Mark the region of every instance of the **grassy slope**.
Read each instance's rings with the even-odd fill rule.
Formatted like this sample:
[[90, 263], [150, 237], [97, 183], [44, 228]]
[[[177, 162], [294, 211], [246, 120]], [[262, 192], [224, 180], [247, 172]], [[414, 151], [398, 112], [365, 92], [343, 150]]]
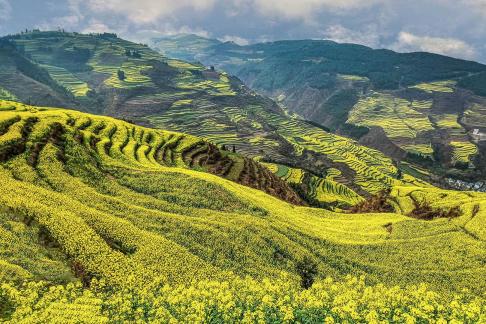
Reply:
[[[229, 106], [222, 109], [218, 106], [210, 105], [204, 106], [194, 103], [175, 107], [154, 116], [147, 117], [151, 124], [159, 128], [190, 132], [192, 134], [206, 138], [216, 143], [223, 144], [230, 146], [235, 145], [238, 151], [263, 160], [285, 165], [292, 165], [297, 168], [308, 170], [315, 175], [325, 174], [330, 168], [339, 169], [342, 175], [337, 180], [337, 185], [347, 187], [343, 190], [354, 191], [360, 194], [375, 193], [394, 185], [426, 185], [407, 175], [403, 180], [396, 180], [397, 169], [390, 158], [375, 150], [364, 147], [352, 140], [332, 134], [301, 120], [284, 115], [278, 111], [272, 111], [257, 105], [235, 106]], [[346, 197], [342, 197], [346, 201], [350, 200]]]
[[[485, 234], [482, 229], [486, 212], [483, 206], [484, 195], [475, 194], [473, 199], [461, 193], [464, 216], [455, 220], [418, 221], [396, 214], [344, 215], [321, 210], [293, 206], [259, 191], [228, 181], [207, 173], [190, 170], [176, 157], [173, 168], [160, 160], [150, 147], [133, 139], [143, 134], [153, 134], [153, 141], [164, 141], [170, 133], [145, 129], [105, 117], [96, 117], [66, 110], [24, 108], [20, 106], [16, 111], [1, 111], [2, 120], [1, 153], [2, 165], [0, 172], [1, 186], [2, 223], [1, 260], [6, 266], [1, 270], [16, 274], [12, 278], [46, 279], [56, 282], [70, 280], [67, 269], [73, 266], [84, 279], [93, 275], [107, 280], [109, 284], [122, 285], [130, 274], [139, 285], [161, 276], [173, 283], [185, 282], [190, 279], [221, 279], [228, 276], [227, 271], [256, 278], [277, 277], [281, 271], [288, 272], [293, 280], [297, 280], [295, 264], [307, 256], [317, 261], [319, 276], [367, 275], [369, 282], [382, 282], [388, 285], [427, 282], [438, 290], [449, 291], [467, 287], [476, 292], [485, 291], [480, 279], [484, 270]], [[480, 204], [479, 210], [472, 215], [473, 204]], [[384, 226], [391, 223], [393, 229], [390, 233]], [[422, 190], [404, 186], [405, 191]], [[30, 259], [33, 252], [40, 261]]]
[[[208, 64], [214, 64], [235, 74], [254, 88], [278, 99], [292, 111], [303, 117], [348, 135], [357, 135], [348, 125], [382, 128], [392, 145], [384, 145], [379, 138], [366, 138], [367, 145], [374, 147], [389, 155], [402, 159], [410, 154], [439, 158], [439, 162], [432, 166], [427, 161], [423, 161], [433, 172], [479, 180], [484, 177], [484, 166], [474, 162], [480, 152], [461, 156], [454, 142], [461, 142], [465, 145], [475, 145], [470, 136], [474, 128], [478, 128], [483, 131], [483, 109], [486, 105], [484, 99], [464, 90], [471, 89], [481, 96], [483, 86], [478, 76], [484, 75], [485, 65], [426, 53], [401, 54], [383, 50], [374, 50], [361, 46], [323, 41], [286, 41], [240, 46], [233, 44], [213, 44], [196, 37], [184, 37], [184, 43], [192, 42], [199, 45], [198, 60]], [[170, 47], [172, 55], [187, 57], [193, 53], [177, 46], [182, 41], [176, 38], [152, 41], [155, 48]], [[483, 171], [483, 176], [478, 177], [475, 167]], [[454, 169], [459, 161], [463, 170]], [[437, 152], [433, 155], [434, 147]]]

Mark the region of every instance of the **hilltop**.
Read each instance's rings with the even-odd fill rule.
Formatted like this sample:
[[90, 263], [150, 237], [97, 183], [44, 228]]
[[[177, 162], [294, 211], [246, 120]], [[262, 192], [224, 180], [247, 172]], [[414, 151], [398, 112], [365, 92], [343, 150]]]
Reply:
[[[237, 78], [198, 63], [191, 63], [166, 57], [144, 45], [126, 41], [113, 34], [87, 34], [34, 31], [2, 38], [0, 49], [2, 59], [0, 63], [0, 95], [5, 99], [45, 106], [68, 107], [82, 111], [112, 116], [140, 125], [196, 135], [218, 146], [221, 150], [235, 152], [264, 163], [281, 178], [285, 179], [307, 204], [333, 209], [348, 208], [373, 194], [397, 185], [428, 186], [409, 174], [406, 165], [400, 170], [391, 158], [345, 137], [334, 135], [320, 125], [286, 113], [276, 102], [249, 89]], [[243, 183], [264, 185], [258, 170], [250, 165], [252, 159], [243, 165], [229, 162], [218, 167], [219, 171]], [[195, 52], [213, 42], [196, 43], [191, 36], [176, 39]]]
[[[244, 314], [267, 321], [293, 318], [305, 321], [322, 321], [328, 316], [337, 321], [390, 318], [390, 312], [400, 321], [408, 317], [480, 320], [483, 311], [485, 239], [486, 195], [479, 193], [445, 191], [433, 188], [395, 186], [391, 195], [401, 213], [343, 214], [289, 204], [263, 192], [210, 173], [211, 166], [194, 167], [195, 155], [185, 153], [204, 141], [193, 136], [142, 127], [108, 117], [91, 115], [71, 110], [29, 106], [8, 101], [0, 101], [0, 277], [0, 319], [9, 321], [86, 320], [91, 322], [149, 320], [241, 320]], [[428, 221], [405, 216], [420, 198], [443, 208], [459, 206], [462, 214], [454, 219], [439, 218]], [[466, 287], [470, 294], [452, 300], [451, 296]], [[351, 295], [359, 299], [356, 305], [344, 303]], [[427, 291], [420, 283], [426, 283], [440, 294]], [[407, 288], [390, 288], [398, 284]]]
[[[328, 128], [332, 132], [353, 137], [362, 144], [379, 150], [397, 161], [405, 161], [414, 165], [414, 175], [441, 184], [435, 176], [473, 181], [483, 180], [485, 176], [486, 133], [485, 122], [486, 102], [484, 80], [486, 65], [428, 53], [398, 53], [388, 50], [375, 50], [364, 46], [352, 44], [339, 44], [331, 41], [311, 40], [281, 41], [241, 46], [231, 42], [224, 43], [204, 40], [195, 35], [154, 39], [152, 46], [161, 51], [168, 47], [167, 52], [174, 57], [182, 57], [195, 60], [215, 66], [237, 76], [252, 88], [275, 99], [289, 112]], [[199, 45], [197, 54], [184, 48], [191, 48], [191, 42]]]

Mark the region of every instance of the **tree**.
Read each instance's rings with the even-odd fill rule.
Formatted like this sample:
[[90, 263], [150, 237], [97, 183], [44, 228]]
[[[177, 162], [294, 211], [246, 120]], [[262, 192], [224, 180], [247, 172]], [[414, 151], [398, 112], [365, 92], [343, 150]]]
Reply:
[[118, 70], [118, 74], [117, 72], [119, 80], [124, 81], [126, 79], [125, 72], [122, 70]]
[[307, 289], [309, 289], [312, 285], [318, 273], [317, 264], [310, 257], [306, 256], [303, 259], [296, 264], [296, 269], [298, 273], [301, 278], [301, 284], [302, 288]]
[[401, 169], [397, 169], [397, 173], [396, 177], [398, 180], [402, 180], [403, 178], [403, 173]]

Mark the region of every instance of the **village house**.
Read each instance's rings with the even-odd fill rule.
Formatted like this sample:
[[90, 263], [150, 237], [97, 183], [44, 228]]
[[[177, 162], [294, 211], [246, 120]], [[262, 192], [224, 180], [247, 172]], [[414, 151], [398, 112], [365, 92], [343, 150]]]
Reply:
[[472, 136], [475, 141], [486, 141], [486, 133], [482, 133], [479, 129], [474, 129], [472, 133]]
[[219, 80], [220, 76], [220, 74], [215, 70], [214, 66], [211, 66], [210, 68], [202, 72], [203, 76], [207, 79], [212, 79]]

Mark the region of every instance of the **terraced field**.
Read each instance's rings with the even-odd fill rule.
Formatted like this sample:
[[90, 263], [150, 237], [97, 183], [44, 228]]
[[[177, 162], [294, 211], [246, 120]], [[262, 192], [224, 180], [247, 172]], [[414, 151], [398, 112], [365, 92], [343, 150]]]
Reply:
[[[227, 74], [214, 71], [207, 74], [205, 66], [166, 58], [142, 44], [137, 44], [120, 39], [113, 34], [94, 34], [86, 35], [74, 33], [54, 32], [37, 32], [11, 36], [7, 41], [15, 45], [18, 57], [23, 55], [34, 64], [45, 70], [57, 85], [65, 89], [74, 96], [73, 100], [69, 98], [57, 98], [64, 101], [58, 106], [78, 106], [83, 110], [103, 113], [131, 119], [138, 117], [141, 109], [159, 109], [173, 103], [172, 99], [190, 100], [190, 95], [212, 99], [221, 96], [232, 96], [237, 95]], [[43, 96], [27, 97], [12, 83], [4, 85], [13, 93], [19, 93], [19, 100], [26, 102], [38, 102], [44, 105]], [[34, 75], [28, 71], [21, 71], [23, 73]], [[181, 93], [185, 93], [182, 98], [177, 98]]]
[[486, 215], [482, 211], [485, 207], [483, 193], [452, 191], [448, 191], [435, 188], [429, 188], [425, 189], [415, 188], [395, 187], [392, 193], [398, 203], [400, 212], [405, 214], [410, 212], [414, 207], [414, 201], [428, 201], [433, 207], [440, 208], [444, 208], [460, 206], [463, 214], [460, 218], [451, 220], [459, 230], [464, 232], [473, 237], [480, 240], [484, 240], [486, 236], [486, 231], [484, 225]]
[[0, 88], [0, 100], [5, 100], [14, 101], [18, 99], [11, 93], [7, 90], [2, 88]]
[[403, 145], [402, 148], [408, 152], [415, 153], [413, 154], [418, 154], [425, 157], [432, 157], [433, 153], [433, 149], [431, 145], [432, 144], [409, 144], [407, 145]]
[[481, 128], [485, 126], [486, 120], [486, 106], [482, 104], [477, 103], [473, 103], [464, 113], [463, 120], [466, 124], [471, 125], [471, 127], [477, 127]]
[[[15, 44], [16, 54], [33, 59], [28, 64], [39, 65], [46, 74], [42, 82], [29, 79], [22, 69], [9, 61], [16, 62], [11, 54], [1, 61], [5, 68], [0, 70], [0, 85], [19, 101], [66, 107], [123, 118], [137, 124], [196, 135], [220, 147], [225, 146], [229, 152], [235, 150], [257, 160], [275, 163], [303, 170], [319, 178], [325, 179], [324, 175], [332, 168], [339, 170], [341, 176], [326, 186], [307, 186], [307, 194], [326, 201], [342, 193], [341, 201], [355, 201], [354, 192], [363, 198], [395, 185], [425, 185], [406, 173], [403, 179], [397, 179], [398, 171], [394, 163], [385, 155], [359, 145], [354, 141], [335, 135], [286, 113], [274, 102], [251, 91], [237, 79], [223, 72], [211, 70], [202, 65], [166, 58], [146, 46], [125, 41], [112, 34], [83, 35], [74, 33], [48, 32], [33, 32], [9, 37], [7, 41]], [[430, 159], [439, 154], [433, 154], [430, 132], [440, 129], [447, 133], [447, 143], [468, 141], [467, 131], [453, 123], [453, 114], [435, 114], [436, 100], [425, 91], [414, 89], [423, 94], [412, 99], [397, 98], [385, 91], [361, 98], [351, 112], [349, 122], [356, 126], [383, 128], [386, 134], [394, 141], [390, 146], [398, 151], [398, 160], [410, 152]], [[352, 74], [341, 74], [343, 84], [366, 84], [371, 79]], [[226, 172], [236, 181], [245, 163], [236, 161]], [[245, 177], [252, 178], [254, 172], [249, 172]], [[476, 155], [469, 155], [471, 163]], [[454, 160], [450, 149], [449, 160]]]
[[411, 108], [414, 105], [407, 100], [396, 98], [390, 95], [377, 93], [360, 100], [350, 113], [347, 122], [355, 125], [369, 127], [381, 127], [390, 139], [403, 138], [414, 139], [422, 132], [426, 132], [434, 129], [426, 115]]
[[46, 65], [41, 66], [46, 69], [53, 79], [57, 81], [60, 84], [67, 88], [74, 96], [79, 97], [85, 97], [90, 89], [87, 83], [81, 80], [65, 69], [64, 68]]
[[269, 163], [262, 163], [273, 172], [280, 178], [286, 181], [287, 182], [297, 184], [302, 183], [305, 172], [303, 170], [295, 168], [288, 167], [288, 166]]
[[330, 180], [318, 178], [319, 177], [312, 177], [310, 183], [311, 191], [310, 189], [309, 196], [314, 198], [320, 202], [331, 204], [336, 203], [342, 203], [346, 206], [352, 206], [362, 201], [364, 199], [361, 197], [352, 190], [338, 182]]
[[452, 80], [447, 80], [443, 81], [439, 81], [427, 83], [421, 83], [413, 86], [410, 88], [417, 89], [430, 93], [437, 92], [449, 93], [453, 93], [454, 91], [454, 86], [455, 86], [457, 82]]
[[[317, 199], [329, 201], [338, 194], [343, 194], [342, 201], [354, 202], [360, 199], [355, 193], [362, 195], [378, 192], [398, 183], [405, 185], [418, 185], [417, 180], [407, 175], [401, 180], [396, 180], [397, 169], [390, 159], [377, 151], [364, 147], [349, 139], [328, 133], [299, 119], [291, 118], [277, 111], [273, 112], [256, 105], [241, 107], [226, 107], [222, 109], [218, 106], [192, 102], [192, 104], [173, 107], [162, 114], [148, 117], [148, 121], [155, 127], [190, 133], [207, 139], [219, 145], [225, 145], [229, 148], [235, 147], [237, 151], [261, 160], [280, 164], [275, 174], [292, 183], [297, 183], [285, 170], [290, 164], [296, 169], [307, 170], [317, 175], [324, 174], [331, 168], [337, 169], [342, 175], [335, 180], [328, 180], [327, 186], [319, 186], [319, 195], [314, 191], [310, 194]], [[326, 197], [326, 189], [331, 189]]]
[[450, 143], [453, 148], [454, 148], [453, 153], [453, 163], [457, 163], [460, 162], [468, 164], [471, 160], [478, 152], [477, 146], [469, 142], [454, 142], [454, 141]]
[[[394, 185], [396, 183], [414, 185], [417, 181], [408, 175], [402, 180], [395, 179], [398, 171], [392, 161], [376, 151], [361, 146], [351, 140], [334, 135], [294, 117], [289, 117], [276, 103], [249, 90], [238, 80], [222, 72], [214, 71], [198, 64], [166, 58], [146, 46], [125, 41], [111, 34], [89, 35], [54, 32], [35, 32], [13, 36], [8, 40], [16, 44], [19, 56], [23, 53], [44, 67], [52, 81], [67, 89], [72, 96], [63, 100], [60, 94], [48, 95], [49, 102], [55, 98], [55, 106], [65, 106], [122, 118], [138, 124], [195, 135], [230, 151], [235, 150], [257, 160], [276, 163], [307, 171], [321, 179], [331, 167], [341, 171], [341, 177], [326, 186], [307, 186], [308, 195], [327, 201], [342, 193], [342, 201], [355, 201], [353, 192], [365, 197]], [[43, 89], [29, 93], [20, 92], [17, 80], [12, 80], [7, 86], [24, 102], [44, 102]], [[408, 107], [406, 112], [398, 111], [390, 122], [400, 119], [412, 123], [416, 122], [424, 116]], [[242, 162], [236, 162], [225, 170], [236, 181], [246, 164]], [[361, 82], [366, 80], [348, 75], [343, 82]], [[14, 66], [10, 63], [8, 75], [16, 75]], [[250, 179], [256, 175], [250, 170], [244, 177]], [[387, 96], [382, 94], [379, 100], [391, 102]], [[401, 118], [409, 112], [409, 119]], [[418, 106], [426, 104], [421, 101], [417, 101]], [[421, 131], [408, 129], [408, 133]], [[430, 121], [423, 122], [425, 129]], [[422, 145], [426, 143], [404, 143]]]
[[279, 164], [263, 163], [266, 166], [280, 178], [285, 181], [293, 185], [301, 188], [306, 194], [306, 199], [313, 201], [317, 201], [321, 205], [333, 210], [340, 210], [345, 207], [349, 207], [361, 202], [363, 198], [346, 186], [338, 181], [345, 181], [341, 172], [337, 169], [331, 168], [326, 171], [326, 177], [319, 177], [301, 169], [294, 168]]
[[451, 129], [455, 129], [462, 130], [462, 126], [458, 123], [457, 116], [458, 115], [452, 114], [445, 114], [443, 115], [439, 115], [435, 118], [434, 122], [437, 127], [447, 129], [447, 128]]
[[[330, 166], [341, 171], [343, 175], [347, 172], [355, 173], [354, 183], [367, 192], [375, 193], [389, 186], [393, 186], [397, 180], [396, 175], [397, 170], [390, 159], [376, 151], [357, 144], [357, 143], [349, 139], [325, 132], [302, 121], [295, 119], [286, 119], [277, 115], [267, 114], [263, 117], [274, 125], [279, 125], [277, 133], [284, 138], [293, 146], [296, 153], [301, 156], [307, 154], [307, 152], [314, 152], [325, 155], [330, 161]], [[408, 178], [404, 181], [414, 182], [414, 178]]]
[[[472, 117], [481, 118], [479, 113], [474, 113], [473, 108], [465, 112], [463, 117], [456, 112], [452, 113], [441, 113], [436, 106], [442, 104], [451, 98], [444, 99], [435, 93], [452, 93], [455, 82], [447, 81], [421, 84], [409, 88], [412, 89], [419, 89], [427, 93], [427, 96], [432, 96], [431, 100], [419, 100], [399, 98], [393, 93], [375, 93], [365, 96], [354, 106], [349, 115], [347, 122], [354, 125], [370, 128], [381, 128], [392, 143], [407, 153], [423, 157], [431, 161], [437, 159], [438, 154], [434, 154], [434, 144], [440, 143], [441, 146], [448, 147], [451, 153], [443, 157], [452, 168], [459, 162], [467, 164], [471, 164], [478, 152], [477, 147], [472, 141], [469, 135], [472, 127], [477, 127]], [[465, 151], [459, 147], [464, 145], [470, 149]], [[459, 107], [451, 105], [450, 109]], [[472, 106], [481, 109], [477, 104]], [[465, 143], [460, 146], [456, 143]], [[437, 133], [441, 135], [431, 135]]]
[[[199, 320], [198, 316], [231, 320], [247, 314], [263, 321], [305, 318], [366, 321], [371, 304], [379, 319], [385, 319], [390, 310], [402, 309], [396, 320], [407, 314], [427, 318], [467, 319], [478, 321], [484, 308], [484, 275], [486, 198], [484, 194], [447, 192], [409, 186], [394, 188], [397, 202], [405, 211], [412, 198], [425, 196], [438, 205], [460, 204], [463, 214], [460, 218], [422, 221], [397, 214], [343, 214], [292, 205], [263, 192], [222, 178], [225, 162], [237, 157], [222, 153], [218, 161], [211, 161], [213, 146], [191, 135], [144, 128], [106, 117], [99, 117], [68, 110], [33, 107], [1, 101], [0, 138], [0, 276], [1, 319], [13, 322], [59, 318], [60, 320], [89, 318], [93, 321]], [[302, 267], [312, 272], [316, 282], [311, 290], [302, 291]], [[369, 296], [354, 306], [341, 302], [365, 293]], [[392, 296], [401, 296], [410, 306], [392, 306]], [[277, 306], [277, 301], [286, 299], [278, 291], [295, 296], [296, 300]], [[452, 304], [454, 294], [464, 288], [471, 290]], [[423, 286], [409, 286], [424, 282], [439, 293], [427, 293]], [[327, 178], [337, 180], [340, 172], [331, 169]], [[259, 166], [246, 159], [248, 173]], [[260, 296], [262, 297], [250, 302], [244, 295]], [[257, 178], [267, 183], [268, 179], [261, 172]], [[344, 278], [348, 275], [366, 277], [361, 279]], [[424, 309], [420, 315], [413, 315], [416, 309]], [[407, 286], [402, 291], [393, 285]], [[31, 282], [23, 286], [17, 284], [21, 281]], [[64, 285], [49, 288], [51, 284]]]
[[[486, 174], [486, 164], [475, 161], [478, 156], [486, 156], [484, 141], [478, 148], [478, 154], [469, 156], [471, 168], [455, 168], [452, 142], [471, 142], [482, 139], [472, 132], [486, 134], [486, 100], [484, 86], [484, 73], [486, 65], [427, 53], [404, 53], [386, 52], [352, 44], [341, 44], [324, 40], [296, 40], [267, 42], [242, 46], [199, 37], [194, 35], [152, 40], [153, 46], [163, 52], [166, 45], [173, 56], [212, 65], [230, 72], [261, 93], [271, 97], [288, 110], [289, 114], [308, 120], [337, 134], [348, 136], [397, 160], [427, 168], [430, 175], [426, 181], [451, 177], [473, 182], [485, 180]], [[193, 48], [198, 48], [199, 52], [195, 53]]]

